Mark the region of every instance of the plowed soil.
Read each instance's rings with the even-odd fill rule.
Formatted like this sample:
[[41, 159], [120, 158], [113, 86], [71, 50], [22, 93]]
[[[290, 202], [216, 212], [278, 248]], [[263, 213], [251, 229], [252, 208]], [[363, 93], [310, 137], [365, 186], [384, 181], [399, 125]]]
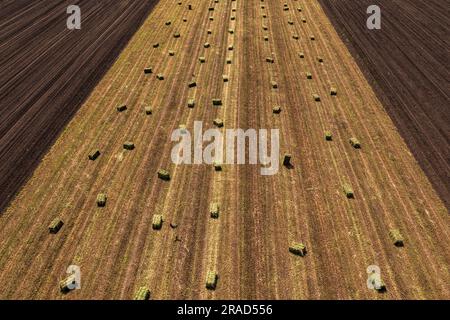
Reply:
[[[139, 287], [147, 286], [153, 299], [401, 299], [450, 298], [448, 283], [450, 229], [447, 210], [408, 148], [374, 91], [317, 1], [220, 0], [217, 4], [213, 1], [191, 0], [193, 10], [169, 0], [161, 0], [143, 25], [52, 147], [25, 186], [0, 218], [0, 298], [37, 299], [131, 299]], [[183, 123], [191, 131], [195, 121], [203, 121], [204, 129], [211, 128], [216, 117], [224, 119], [224, 128], [280, 129], [282, 153], [292, 153], [293, 169], [283, 168], [274, 176], [261, 176], [259, 165], [225, 165], [220, 173], [208, 165], [174, 165], [171, 160], [171, 133]], [[63, 295], [57, 286], [72, 263], [81, 267], [81, 289]], [[388, 291], [379, 294], [367, 287], [367, 268], [370, 264], [379, 266]], [[305, 257], [293, 255], [287, 250], [292, 242], [303, 242], [309, 250]], [[405, 238], [405, 247], [395, 247], [389, 237], [389, 229], [399, 229]], [[215, 291], [205, 289], [206, 274], [213, 269], [220, 276]], [[57, 235], [48, 234], [48, 225], [57, 216], [66, 222]], [[219, 219], [211, 219], [209, 209], [210, 202], [218, 202], [221, 207]], [[153, 214], [163, 214], [164, 222], [161, 230], [152, 230]], [[97, 208], [96, 195], [105, 191], [109, 200], [104, 208]], [[347, 199], [342, 190], [343, 183], [350, 183], [355, 193], [355, 199]], [[158, 180], [156, 171], [162, 167], [170, 171], [171, 181]], [[88, 154], [94, 147], [102, 151], [97, 161], [88, 161]], [[363, 146], [358, 151], [349, 144], [350, 137], [357, 137]], [[136, 144], [135, 151], [125, 151], [122, 144], [129, 139]], [[222, 107], [212, 107], [214, 97], [223, 99]], [[333, 131], [333, 141], [325, 141], [325, 130]], [[129, 109], [119, 114], [115, 108], [126, 103]], [[189, 98], [196, 100], [195, 109], [186, 107]], [[195, 74], [197, 88], [187, 87]], [[151, 115], [144, 114], [145, 105], [154, 108]], [[330, 96], [331, 86], [338, 88], [337, 96]], [[273, 114], [272, 107], [281, 106], [281, 114]], [[144, 74], [145, 67], [153, 67], [153, 74]], [[321, 102], [315, 102], [312, 94], [320, 94]], [[270, 87], [273, 80], [278, 82], [278, 90]], [[155, 77], [159, 72], [166, 77], [161, 81]], [[274, 63], [266, 63], [267, 56], [274, 57]], [[288, 3], [290, 10], [283, 10], [283, 3]], [[207, 59], [205, 63], [198, 62], [201, 55]], [[308, 80], [305, 72], [310, 72], [314, 78]]]

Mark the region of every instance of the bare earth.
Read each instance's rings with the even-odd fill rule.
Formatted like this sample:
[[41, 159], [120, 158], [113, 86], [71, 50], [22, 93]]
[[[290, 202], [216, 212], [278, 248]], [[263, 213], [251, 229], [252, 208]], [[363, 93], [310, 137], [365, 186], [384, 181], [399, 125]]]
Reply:
[[[139, 286], [148, 286], [154, 299], [415, 299], [449, 298], [450, 231], [447, 210], [414, 158], [368, 82], [317, 1], [220, 0], [216, 5], [211, 1], [191, 0], [192, 11], [174, 1], [161, 0], [146, 21], [58, 139], [29, 180], [0, 219], [0, 299], [131, 299]], [[217, 117], [223, 118], [226, 128], [280, 128], [281, 151], [293, 154], [294, 169], [281, 168], [276, 176], [261, 176], [259, 165], [224, 166], [222, 173], [207, 165], [173, 165], [170, 156], [173, 145], [169, 136], [181, 123], [192, 129], [194, 121], [202, 120], [206, 130]], [[82, 274], [82, 288], [64, 295], [59, 292], [58, 284], [71, 264], [80, 265]], [[366, 268], [378, 264], [388, 290], [381, 294], [368, 289]], [[405, 246], [397, 249], [387, 235], [392, 228], [399, 228], [405, 238]], [[217, 290], [211, 292], [204, 287], [208, 270], [216, 270], [219, 275]], [[309, 251], [305, 257], [293, 256], [287, 249], [295, 241], [305, 243]], [[59, 215], [66, 223], [57, 235], [48, 234], [48, 224]], [[163, 213], [165, 221], [160, 231], [151, 230], [152, 216]], [[213, 201], [221, 203], [220, 219], [210, 219], [209, 204]], [[344, 182], [351, 183], [356, 199], [348, 200], [341, 190]], [[170, 183], [157, 179], [158, 168], [168, 168], [172, 177]], [[106, 208], [97, 208], [95, 201], [99, 192], [108, 193]], [[95, 162], [89, 161], [87, 155], [95, 147], [103, 152]], [[356, 150], [347, 142], [353, 135], [361, 141], [362, 149]], [[127, 139], [135, 142], [136, 150], [124, 151], [122, 145]], [[223, 107], [212, 107], [212, 98], [223, 98]], [[333, 142], [324, 141], [325, 130], [333, 131]], [[122, 103], [128, 104], [128, 110], [119, 114], [115, 108]], [[194, 73], [198, 84], [197, 88], [187, 88]], [[195, 109], [187, 109], [187, 100], [195, 97]], [[145, 116], [144, 105], [153, 107], [153, 115]], [[331, 85], [339, 89], [336, 97], [329, 96]], [[144, 75], [143, 68], [152, 66], [154, 74]], [[279, 104], [283, 110], [278, 116], [271, 112]], [[279, 89], [271, 89], [270, 80], [278, 81]], [[313, 93], [321, 94], [321, 102], [314, 102]], [[165, 75], [165, 81], [156, 80], [157, 72]], [[264, 62], [272, 53], [276, 63]], [[206, 64], [198, 63], [199, 56], [206, 56]], [[313, 80], [306, 79], [305, 72], [312, 72]], [[222, 74], [229, 75], [229, 82], [223, 83]], [[287, 3], [291, 10], [283, 11], [283, 3]], [[174, 32], [180, 32], [181, 38], [173, 38]], [[178, 228], [169, 228], [172, 221]]]

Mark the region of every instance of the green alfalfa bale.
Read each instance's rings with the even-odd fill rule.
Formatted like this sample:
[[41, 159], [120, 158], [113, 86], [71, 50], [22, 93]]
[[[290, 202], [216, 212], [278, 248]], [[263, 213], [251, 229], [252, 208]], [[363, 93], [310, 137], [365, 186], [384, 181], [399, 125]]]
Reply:
[[144, 287], [140, 287], [136, 292], [134, 298], [134, 300], [149, 300], [151, 292], [150, 291], [147, 287], [143, 286]]
[[291, 166], [291, 162], [292, 156], [291, 154], [285, 154], [283, 158], [283, 165], [287, 167]]
[[397, 229], [392, 229], [389, 231], [389, 235], [392, 240], [394, 245], [398, 247], [403, 247], [404, 245], [404, 239], [399, 230]]
[[331, 131], [325, 131], [325, 140], [328, 141], [332, 141], [333, 137]]
[[306, 78], [308, 79], [312, 79], [313, 77], [311, 73], [310, 72], [306, 72]]
[[278, 87], [278, 83], [276, 81], [272, 80], [270, 83], [272, 88], [275, 89], [279, 88]]
[[125, 105], [121, 105], [117, 107], [117, 111], [119, 112], [123, 112], [127, 110], [127, 106]]
[[218, 118], [217, 118], [213, 120], [213, 124], [216, 126], [220, 128], [224, 126], [224, 124], [223, 120], [222, 120]]
[[216, 272], [214, 271], [210, 271], [207, 273], [206, 282], [206, 288], [209, 290], [215, 290], [217, 286], [218, 276]]
[[63, 293], [67, 293], [70, 291], [75, 289], [76, 287], [76, 276], [75, 274], [71, 274], [71, 275], [64, 279], [59, 282], [59, 287], [61, 292]]
[[331, 97], [332, 96], [337, 96], [337, 89], [335, 87], [331, 87], [330, 90]]
[[144, 69], [144, 74], [151, 74], [153, 72], [151, 67], [148, 67]]
[[195, 80], [193, 80], [189, 82], [188, 85], [189, 88], [193, 88], [197, 86], [197, 84]]
[[97, 195], [96, 202], [98, 207], [105, 207], [107, 200], [107, 196], [105, 195], [107, 194], [101, 193]]
[[220, 209], [220, 205], [216, 202], [214, 202], [210, 204], [210, 214], [211, 218], [216, 219], [220, 218], [219, 217]]
[[354, 137], [353, 137], [349, 139], [350, 144], [354, 147], [352, 148], [359, 149], [361, 148], [361, 145], [358, 139]]
[[352, 188], [348, 183], [344, 183], [343, 185], [343, 189], [344, 193], [345, 194], [347, 198], [352, 199], [354, 198], [354, 192]]
[[126, 141], [123, 145], [123, 147], [125, 150], [129, 150], [130, 151], [135, 149], [135, 147], [134, 143], [130, 141]]
[[319, 95], [317, 94], [313, 94], [313, 97], [314, 101], [319, 102], [321, 101], [321, 99]]
[[204, 57], [199, 57], [199, 62], [201, 63], [205, 63], [206, 62], [206, 58]]
[[163, 180], [168, 181], [170, 180], [170, 174], [167, 170], [161, 169], [159, 171], [158, 169], [157, 175], [158, 173], [158, 178]]
[[162, 81], [163, 79], [164, 81], [164, 75], [160, 73], [158, 74], [156, 75], [158, 76], [156, 76], [158, 80]]
[[148, 115], [152, 115], [152, 111], [153, 112], [151, 107], [147, 106], [143, 109], [145, 110], [145, 114]]
[[193, 99], [189, 99], [188, 102], [188, 108], [194, 108], [195, 106], [195, 100]]
[[162, 215], [158, 214], [154, 214], [152, 220], [152, 228], [155, 230], [160, 230], [162, 227], [163, 222], [163, 218]]
[[303, 257], [307, 254], [307, 250], [306, 245], [305, 245], [302, 243], [294, 243], [289, 246], [289, 252], [290, 252], [296, 255]]
[[280, 106], [274, 106], [272, 110], [274, 114], [280, 114], [282, 110]]
[[212, 100], [213, 106], [222, 106], [222, 103], [223, 105], [222, 99], [214, 99]]
[[97, 149], [95, 149], [90, 152], [88, 156], [89, 160], [94, 161], [100, 156], [100, 151]]
[[49, 228], [49, 232], [53, 234], [56, 234], [61, 229], [64, 224], [64, 223], [60, 218], [56, 218], [50, 223]]

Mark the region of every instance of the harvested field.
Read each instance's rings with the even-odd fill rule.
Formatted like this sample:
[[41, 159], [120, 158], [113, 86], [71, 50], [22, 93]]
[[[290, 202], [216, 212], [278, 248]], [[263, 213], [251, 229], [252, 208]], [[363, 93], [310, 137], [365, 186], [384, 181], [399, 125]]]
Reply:
[[[0, 5], [0, 118], [0, 212], [2, 212], [23, 183], [31, 174], [43, 156], [95, 86], [111, 66], [128, 41], [141, 24], [157, 1], [105, 0], [100, 1], [82, 0], [73, 1], [59, 0], [31, 1], [4, 0]], [[82, 26], [80, 31], [69, 31], [66, 26], [66, 9], [69, 4], [79, 5], [82, 10]]]
[[[371, 0], [319, 0], [326, 12], [372, 86], [406, 143], [446, 205], [450, 210], [450, 98], [449, 94], [450, 80], [449, 62], [450, 57], [448, 36], [450, 32], [449, 7], [449, 0], [429, 0], [425, 1], [409, 0], [380, 0], [375, 3]], [[378, 4], [382, 11], [382, 29], [375, 32], [369, 31], [365, 24], [367, 6]]]
[[[450, 298], [448, 283], [450, 230], [447, 210], [408, 148], [374, 91], [317, 1], [265, 1], [263, 11], [260, 0], [214, 1], [191, 0], [192, 10], [174, 1], [160, 0], [148, 18], [60, 136], [0, 219], [0, 299], [130, 299], [151, 292], [151, 299], [418, 299]], [[219, 173], [210, 165], [174, 165], [171, 159], [171, 133], [182, 125], [190, 131], [196, 121], [203, 121], [204, 129], [214, 128], [214, 119], [221, 119], [225, 128], [280, 129], [280, 172], [272, 176], [261, 176], [259, 165], [225, 165]], [[62, 294], [59, 287], [68, 265], [80, 266], [82, 277], [81, 289]], [[367, 267], [378, 265], [387, 290], [383, 293], [367, 288]], [[65, 223], [57, 234], [49, 234], [48, 225], [56, 216]], [[405, 241], [403, 247], [394, 245], [390, 230], [399, 230]], [[101, 192], [107, 195], [106, 207], [97, 207], [96, 198]], [[349, 200], [343, 190], [344, 183], [350, 185], [356, 196]], [[130, 152], [123, 149], [124, 140], [136, 142], [136, 149]], [[211, 206], [215, 202], [220, 208], [218, 219], [211, 218]], [[86, 156], [96, 148], [102, 153], [94, 162]], [[362, 147], [356, 150], [349, 142], [350, 137], [357, 137]], [[159, 179], [161, 168], [170, 172], [170, 180]], [[119, 104], [127, 104], [128, 110], [122, 113], [113, 112]], [[282, 166], [284, 154], [291, 155], [290, 165]], [[144, 114], [143, 106], [152, 107], [151, 117]], [[185, 107], [190, 98], [195, 101], [195, 108]], [[274, 115], [273, 106], [282, 106], [282, 112]], [[330, 95], [330, 87], [338, 88], [338, 96]], [[323, 134], [332, 131], [332, 139], [327, 141]], [[278, 89], [271, 89], [270, 81], [277, 81]], [[152, 65], [153, 75], [142, 71]], [[313, 94], [321, 95], [321, 102], [314, 101]], [[155, 74], [164, 74], [164, 81], [159, 81]], [[197, 85], [189, 88], [193, 75]], [[156, 218], [160, 229], [152, 230]], [[304, 72], [311, 72], [313, 79], [307, 79]], [[169, 49], [177, 53], [172, 58], [168, 54]], [[274, 63], [265, 62], [269, 56], [274, 58]], [[205, 57], [205, 63], [199, 63], [199, 57]], [[282, 9], [285, 2], [291, 10]]]

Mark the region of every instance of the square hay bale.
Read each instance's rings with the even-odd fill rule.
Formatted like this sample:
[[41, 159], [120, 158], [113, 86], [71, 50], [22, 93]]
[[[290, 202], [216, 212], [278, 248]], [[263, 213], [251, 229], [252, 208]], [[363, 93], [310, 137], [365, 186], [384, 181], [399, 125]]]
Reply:
[[160, 230], [162, 227], [163, 222], [163, 218], [162, 215], [158, 214], [155, 214], [152, 219], [152, 228], [155, 230]]
[[298, 40], [299, 38], [300, 37], [296, 34], [295, 33], [292, 37], [294, 38], [292, 39]]
[[209, 290], [215, 290], [217, 286], [218, 276], [216, 272], [214, 271], [210, 271], [207, 273], [206, 282], [206, 288]]
[[170, 180], [170, 174], [167, 170], [161, 169], [159, 171], [158, 169], [157, 175], [158, 173], [158, 178], [163, 180], [168, 181]]
[[183, 18], [182, 20], [183, 22], [187, 22], [187, 18]]
[[213, 124], [216, 126], [220, 128], [224, 126], [224, 124], [223, 120], [222, 120], [218, 118], [217, 118], [213, 120]]
[[294, 21], [290, 20], [288, 22], [289, 25], [294, 25]]
[[121, 105], [117, 107], [117, 111], [119, 112], [123, 112], [127, 110], [127, 106], [125, 105]]
[[159, 47], [159, 43], [154, 43], [153, 46], [153, 48], [158, 48]]
[[175, 52], [171, 50], [169, 50], [168, 54], [169, 52], [169, 56], [174, 56], [175, 54]]
[[354, 137], [351, 137], [349, 141], [352, 146], [356, 149], [360, 149], [361, 147], [361, 145], [358, 139]]
[[302, 52], [300, 52], [299, 55], [300, 58], [303, 59], [305, 58], [305, 54]]
[[194, 108], [195, 106], [195, 100], [193, 99], [189, 99], [188, 102], [188, 108]]
[[188, 6], [188, 10], [192, 10], [192, 5], [190, 3]]
[[266, 60], [266, 62], [270, 63], [274, 63], [274, 58], [271, 57], [267, 57]]
[[263, 30], [267, 31], [268, 29], [268, 27], [266, 26], [261, 27], [263, 28]]
[[100, 207], [105, 207], [107, 201], [107, 197], [106, 194], [102, 193], [101, 193], [97, 195], [97, 200], [96, 198], [97, 206]]
[[352, 188], [348, 183], [344, 183], [343, 185], [343, 189], [344, 193], [345, 194], [347, 198], [352, 199], [354, 198], [354, 192]]
[[89, 154], [88, 156], [89, 160], [95, 161], [100, 155], [100, 151], [96, 149], [97, 150], [92, 150]]
[[204, 48], [210, 48], [210, 43], [206, 42], [204, 45]]
[[214, 11], [215, 10], [214, 7], [210, 7], [209, 6], [208, 11]]
[[313, 77], [311, 73], [310, 72], [306, 72], [306, 78], [308, 79], [312, 79]]
[[231, 58], [227, 58], [226, 60], [226, 64], [232, 64], [232, 62]]
[[294, 243], [289, 246], [289, 252], [290, 252], [296, 255], [303, 257], [307, 254], [307, 250], [305, 245], [302, 243]]
[[317, 94], [313, 94], [313, 98], [316, 102], [320, 102], [321, 100], [320, 96]]
[[60, 218], [56, 218], [50, 223], [49, 228], [49, 232], [53, 234], [56, 234], [61, 229], [64, 224], [64, 223]]
[[223, 75], [222, 78], [223, 78], [223, 82], [228, 82], [229, 80], [229, 76], [227, 75]]
[[278, 87], [278, 86], [277, 82], [272, 80], [270, 84], [272, 85], [270, 86], [274, 89], [277, 89]]
[[315, 39], [316, 39], [314, 35], [311, 35], [310, 38], [311, 41], [315, 41]]
[[167, 26], [171, 25], [171, 21], [166, 21], [165, 24]]
[[323, 63], [324, 61], [324, 59], [323, 58], [319, 56], [318, 58], [317, 56], [317, 59], [319, 63]]
[[231, 16], [231, 18], [229, 18], [233, 21], [237, 19], [236, 18], [235, 16]]
[[206, 58], [204, 57], [199, 57], [199, 62], [201, 63], [205, 63], [206, 62]]
[[72, 290], [75, 289], [76, 285], [76, 278], [75, 274], [71, 274], [71, 275], [64, 279], [59, 282], [59, 287], [61, 292], [63, 293], [67, 293]]
[[299, 8], [298, 6], [297, 11], [302, 12], [302, 8], [300, 6]]
[[181, 36], [179, 32], [175, 32], [173, 36], [175, 37], [173, 38], [180, 38], [180, 36]]
[[207, 34], [212, 34], [212, 30], [210, 29], [208, 29], [207, 32]]
[[228, 31], [230, 34], [234, 34], [234, 29], [228, 29]]
[[234, 46], [233, 45], [229, 45], [228, 48], [229, 52], [230, 51], [234, 50]]
[[280, 114], [282, 110], [280, 106], [274, 106], [272, 110], [274, 114]]
[[219, 217], [220, 209], [220, 205], [218, 203], [214, 202], [210, 204], [210, 214], [211, 218], [216, 219], [220, 218]]
[[157, 76], [156, 76], [158, 80], [162, 81], [163, 79], [164, 81], [164, 75], [160, 73], [161, 74], [157, 74]]
[[399, 247], [403, 247], [404, 245], [404, 241], [403, 237], [398, 229], [391, 229], [389, 233], [389, 235], [393, 242], [395, 246]]
[[146, 116], [147, 115], [152, 115], [152, 111], [153, 112], [151, 107], [148, 106], [144, 108]]
[[222, 100], [220, 99], [214, 99], [212, 100], [213, 106], [222, 106]]
[[130, 151], [135, 149], [135, 147], [134, 143], [130, 141], [126, 141], [123, 145], [123, 147], [125, 150], [129, 150]]
[[264, 41], [269, 41], [269, 37], [268, 36], [264, 36]]
[[212, 16], [210, 17], [209, 18], [210, 21], [214, 21], [214, 19]]
[[332, 133], [329, 131], [325, 131], [325, 137], [326, 141], [332, 141], [333, 137], [332, 138]]
[[194, 80], [190, 82], [189, 81], [188, 86], [189, 88], [193, 88], [197, 86], [196, 80], [195, 82]]
[[262, 16], [263, 18], [267, 18], [267, 14], [263, 14]]
[[151, 67], [148, 67], [144, 69], [144, 74], [151, 74], [153, 72]]
[[221, 166], [220, 162], [214, 161], [213, 165], [216, 172], [217, 171], [222, 171], [222, 164]]
[[335, 87], [331, 87], [330, 90], [331, 97], [332, 96], [337, 96], [337, 89]]
[[287, 167], [290, 166], [291, 166], [291, 162], [292, 156], [291, 154], [285, 154], [283, 158], [283, 165]]
[[136, 292], [134, 298], [134, 300], [149, 300], [150, 298], [150, 290], [146, 287], [140, 287]]
[[302, 21], [303, 23], [307, 23], [307, 22], [306, 18], [303, 18]]

